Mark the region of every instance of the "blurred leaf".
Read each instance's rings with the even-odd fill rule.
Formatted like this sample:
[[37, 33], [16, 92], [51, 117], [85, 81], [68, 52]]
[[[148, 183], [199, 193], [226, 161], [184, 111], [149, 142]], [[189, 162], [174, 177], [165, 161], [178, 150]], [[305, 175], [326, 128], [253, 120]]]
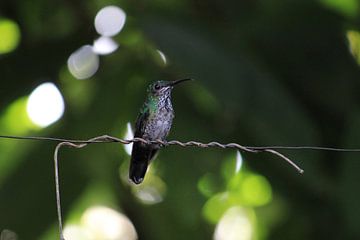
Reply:
[[349, 42], [350, 48], [351, 53], [359, 65], [360, 65], [360, 32], [356, 31], [347, 31], [347, 37]]
[[27, 133], [31, 130], [36, 130], [41, 129], [34, 124], [33, 124], [29, 117], [28, 117], [26, 109], [28, 97], [23, 97], [18, 99], [10, 105], [8, 107], [4, 113], [0, 121], [1, 121], [2, 131], [11, 133], [12, 134], [22, 135]]
[[268, 181], [263, 176], [248, 172], [248, 173], [241, 172], [237, 174], [231, 178], [228, 184], [228, 191], [234, 195], [243, 206], [253, 206], [251, 207], [261, 206], [269, 203], [272, 198], [272, 194], [271, 187]]
[[357, 0], [320, 0], [324, 5], [330, 8], [335, 10], [343, 15], [347, 17], [355, 17], [358, 15], [359, 7], [359, 1]]
[[[227, 156], [224, 160], [221, 167], [221, 173], [226, 182], [229, 182], [234, 176], [241, 175], [241, 173], [237, 171], [236, 166], [237, 168], [238, 161], [237, 151], [236, 154], [232, 154]], [[247, 172], [246, 166], [245, 165], [242, 161], [240, 170], [238, 171], [245, 172], [243, 171]]]
[[8, 53], [14, 50], [18, 45], [20, 41], [21, 35], [20, 30], [17, 24], [13, 21], [8, 19], [4, 19], [0, 18], [0, 37], [1, 35], [0, 42], [0, 54]]
[[219, 185], [221, 185], [220, 184], [215, 174], [210, 173], [206, 173], [198, 182], [198, 186], [197, 184], [199, 190], [203, 195], [207, 197], [211, 197], [213, 195], [221, 189]]
[[206, 219], [210, 222], [214, 224], [218, 222], [227, 209], [228, 209], [235, 204], [234, 203], [230, 196], [228, 192], [222, 192], [224, 193], [219, 193], [211, 197], [206, 203], [203, 208], [203, 214]]

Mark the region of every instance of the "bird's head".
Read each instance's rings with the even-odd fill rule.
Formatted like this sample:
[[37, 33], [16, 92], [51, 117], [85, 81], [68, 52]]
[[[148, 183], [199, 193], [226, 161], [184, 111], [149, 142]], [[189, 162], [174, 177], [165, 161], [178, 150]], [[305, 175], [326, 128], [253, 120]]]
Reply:
[[168, 95], [171, 91], [174, 86], [180, 83], [187, 81], [192, 80], [191, 78], [184, 78], [186, 79], [182, 79], [173, 81], [168, 81], [160, 80], [155, 82], [150, 85], [148, 89], [148, 93], [153, 96], [159, 96]]

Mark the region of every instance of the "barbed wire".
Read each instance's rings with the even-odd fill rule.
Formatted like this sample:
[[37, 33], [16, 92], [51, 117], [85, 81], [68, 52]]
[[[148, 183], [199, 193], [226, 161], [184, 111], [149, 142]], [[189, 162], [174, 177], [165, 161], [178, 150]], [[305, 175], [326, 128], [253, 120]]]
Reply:
[[0, 138], [7, 139], [29, 140], [46, 141], [58, 142], [55, 148], [54, 155], [55, 185], [57, 210], [60, 240], [65, 240], [63, 233], [61, 206], [59, 172], [59, 165], [58, 156], [61, 147], [66, 146], [76, 148], [82, 148], [90, 144], [99, 143], [114, 143], [129, 144], [137, 142], [140, 142], [144, 144], [159, 144], [164, 147], [174, 145], [185, 147], [215, 148], [228, 149], [226, 148], [236, 149], [243, 152], [254, 153], [266, 152], [275, 155], [275, 156], [284, 160], [294, 168], [301, 174], [305, 171], [287, 157], [276, 150], [308, 150], [325, 151], [348, 152], [360, 152], [360, 149], [354, 148], [338, 148], [315, 146], [245, 146], [235, 143], [228, 143], [224, 144], [214, 141], [206, 143], [195, 141], [182, 142], [177, 140], [165, 141], [167, 140], [149, 140], [141, 138], [126, 139], [122, 139], [107, 135], [98, 136], [87, 140], [80, 140], [49, 137], [31, 136], [22, 136], [0, 135]]

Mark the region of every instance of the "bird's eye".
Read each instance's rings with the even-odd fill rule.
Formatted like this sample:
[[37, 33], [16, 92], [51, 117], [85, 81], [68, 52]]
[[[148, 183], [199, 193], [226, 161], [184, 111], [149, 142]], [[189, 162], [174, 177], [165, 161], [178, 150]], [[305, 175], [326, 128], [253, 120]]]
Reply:
[[161, 88], [159, 84], [155, 84], [154, 87], [155, 90], [159, 90]]

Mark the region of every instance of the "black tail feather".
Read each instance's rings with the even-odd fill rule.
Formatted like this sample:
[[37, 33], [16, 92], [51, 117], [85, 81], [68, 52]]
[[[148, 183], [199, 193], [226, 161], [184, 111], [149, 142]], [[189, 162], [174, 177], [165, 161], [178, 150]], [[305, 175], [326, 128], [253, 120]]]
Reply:
[[153, 146], [144, 146], [143, 144], [139, 143], [134, 143], [132, 153], [129, 172], [129, 178], [136, 184], [140, 184], [143, 180], [145, 176], [148, 166], [152, 158], [153, 158], [157, 151]]
[[130, 165], [129, 178], [136, 184], [140, 184], [143, 180], [147, 170], [148, 166], [148, 161], [139, 162], [131, 161]]

